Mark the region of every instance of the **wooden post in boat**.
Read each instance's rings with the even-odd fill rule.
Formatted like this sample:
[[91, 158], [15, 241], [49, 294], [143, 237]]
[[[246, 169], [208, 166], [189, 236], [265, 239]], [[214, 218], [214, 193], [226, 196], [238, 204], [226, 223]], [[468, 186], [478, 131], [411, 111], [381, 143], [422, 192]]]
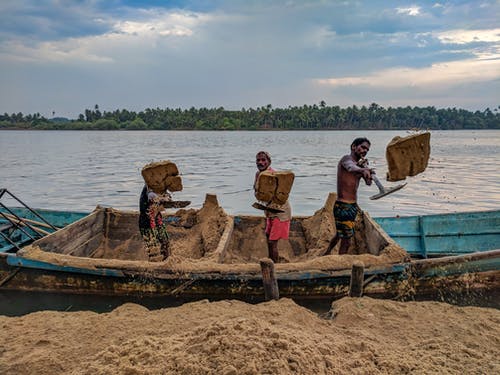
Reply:
[[349, 294], [350, 297], [361, 297], [363, 293], [364, 273], [364, 263], [357, 261], [355, 261], [352, 266], [351, 277], [350, 281]]
[[269, 258], [264, 258], [260, 260], [260, 263], [264, 290], [265, 294], [265, 300], [268, 301], [272, 299], [277, 300], [279, 299], [279, 292], [277, 280], [275, 276], [274, 267], [274, 262]]

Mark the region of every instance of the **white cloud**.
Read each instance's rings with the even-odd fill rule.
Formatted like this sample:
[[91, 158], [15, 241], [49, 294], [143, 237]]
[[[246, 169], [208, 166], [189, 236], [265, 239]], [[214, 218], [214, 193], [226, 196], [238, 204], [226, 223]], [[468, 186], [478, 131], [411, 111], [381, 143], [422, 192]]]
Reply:
[[151, 18], [143, 21], [135, 21], [127, 20], [114, 22], [111, 30], [100, 35], [68, 38], [61, 40], [46, 42], [40, 42], [36, 44], [29, 40], [19, 40], [4, 42], [0, 47], [0, 55], [3, 60], [33, 62], [67, 62], [71, 61], [80, 62], [108, 63], [120, 58], [122, 54], [126, 55], [130, 50], [139, 51], [157, 46], [157, 41], [166, 37], [175, 38], [192, 36], [201, 25], [213, 19], [211, 16], [192, 13], [161, 13], [149, 14]]
[[[29, 0], [30, 10], [23, 12], [25, 0], [6, 0], [16, 11], [2, 12], [0, 26], [0, 78], [8, 88], [0, 99], [7, 111], [33, 112], [44, 106], [53, 106], [45, 90], [48, 85], [61, 87], [53, 92], [54, 97], [73, 97], [66, 105], [76, 111], [88, 104], [101, 103], [109, 109], [127, 107], [135, 110], [155, 106], [221, 106], [237, 108], [267, 104], [282, 105], [310, 103], [325, 99], [330, 103], [348, 105], [361, 102], [410, 103], [418, 95], [427, 101], [455, 105], [474, 99], [478, 109], [499, 100], [494, 91], [499, 69], [500, 33], [493, 20], [494, 8], [480, 12], [475, 3], [436, 0], [432, 2], [390, 2], [383, 6], [355, 1], [290, 1], [286, 6], [275, 2], [218, 2], [213, 6], [190, 7], [182, 2], [174, 9], [169, 6], [127, 5], [101, 8], [95, 0], [75, 3], [70, 7]], [[78, 100], [64, 91], [79, 86]], [[442, 64], [437, 62], [455, 59], [471, 60]], [[428, 68], [400, 68], [417, 64]], [[333, 77], [315, 81], [311, 77]], [[14, 98], [12, 87], [20, 94]], [[477, 88], [474, 95], [470, 93], [470, 88]], [[461, 30], [468, 27], [476, 30]]]
[[192, 13], [164, 13], [143, 21], [129, 21], [129, 20], [117, 22], [113, 28], [116, 32], [130, 34], [148, 36], [189, 36], [193, 34], [195, 29], [201, 24], [213, 19], [211, 16]]
[[167, 25], [161, 24], [156, 24], [148, 22], [144, 23], [128, 21], [124, 21], [119, 23], [120, 24], [115, 25], [115, 29], [120, 32], [128, 34], [141, 35], [153, 35], [166, 36], [170, 35], [179, 36], [189, 36], [193, 34], [193, 31], [188, 28], [177, 26], [176, 25], [172, 26], [164, 27]]
[[482, 82], [488, 81], [500, 78], [500, 55], [497, 55], [489, 59], [473, 59], [443, 63], [435, 64], [425, 68], [396, 68], [383, 70], [364, 76], [353, 76], [340, 78], [320, 79], [316, 80], [318, 84], [333, 87], [360, 86], [367, 86], [389, 88], [402, 88], [407, 87], [430, 88], [440, 86], [446, 86], [451, 87], [465, 83]]
[[464, 44], [476, 42], [500, 42], [500, 28], [496, 29], [484, 30], [449, 30], [445, 32], [437, 33], [436, 36], [442, 43], [447, 44]]
[[93, 43], [102, 37], [88, 37], [76, 39], [71, 38], [61, 42], [43, 42], [33, 46], [26, 45], [19, 42], [6, 42], [2, 51], [0, 51], [0, 55], [4, 61], [33, 62], [54, 62], [81, 61], [104, 63], [108, 63], [114, 61], [111, 57], [102, 55], [98, 53], [91, 51]]
[[416, 6], [409, 6], [411, 7], [403, 8], [399, 8], [401, 7], [396, 8], [397, 13], [399, 14], [403, 14], [411, 16], [418, 16], [420, 13], [420, 7]]

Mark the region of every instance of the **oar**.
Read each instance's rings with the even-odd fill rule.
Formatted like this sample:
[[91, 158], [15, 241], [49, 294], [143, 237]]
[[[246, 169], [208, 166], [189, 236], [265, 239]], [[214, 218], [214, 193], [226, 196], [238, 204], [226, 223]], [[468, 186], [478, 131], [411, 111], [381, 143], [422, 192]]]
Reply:
[[[35, 225], [51, 229], [53, 228], [49, 225], [35, 220], [24, 218], [22, 218], [22, 220]], [[6, 213], [5, 216], [12, 220], [18, 220], [15, 216]]]
[[19, 220], [16, 218], [14, 217], [8, 218], [13, 221], [15, 224], [25, 226], [31, 229], [32, 229], [40, 234], [44, 235], [48, 235], [51, 233], [44, 230], [43, 229], [28, 225], [27, 223], [23, 222], [23, 220], [27, 220], [28, 219]]

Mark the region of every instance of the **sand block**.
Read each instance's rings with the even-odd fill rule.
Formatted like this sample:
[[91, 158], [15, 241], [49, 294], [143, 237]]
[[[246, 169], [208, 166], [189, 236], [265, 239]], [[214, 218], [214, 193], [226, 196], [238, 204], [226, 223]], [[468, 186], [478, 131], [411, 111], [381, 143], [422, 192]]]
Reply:
[[265, 171], [259, 174], [256, 184], [255, 191], [255, 198], [260, 201], [266, 202], [270, 202], [273, 198], [275, 194], [277, 187], [278, 181], [274, 175], [275, 172]]
[[265, 202], [271, 202], [280, 205], [285, 204], [288, 199], [294, 180], [294, 174], [290, 171], [265, 171], [260, 173], [256, 184], [255, 196], [257, 200]]
[[[182, 184], [176, 164], [168, 160], [150, 163], [143, 167], [141, 173], [147, 185], [157, 194], [163, 194], [166, 190], [171, 188], [176, 189], [170, 191], [178, 191], [182, 190]], [[176, 177], [178, 178], [171, 178]]]
[[181, 176], [177, 175], [178, 176], [167, 176], [166, 181], [166, 185], [168, 190], [172, 192], [182, 191], [183, 188]]
[[277, 180], [277, 186], [275, 194], [273, 199], [273, 203], [277, 203], [277, 204], [281, 205], [285, 204], [288, 199], [293, 183], [294, 179], [294, 173], [290, 171], [278, 171], [273, 173]]
[[398, 181], [403, 180], [409, 176], [414, 176], [424, 171], [427, 167], [430, 154], [430, 132], [416, 134], [405, 137], [394, 137], [387, 146], [386, 151], [386, 158], [388, 165], [387, 181]]

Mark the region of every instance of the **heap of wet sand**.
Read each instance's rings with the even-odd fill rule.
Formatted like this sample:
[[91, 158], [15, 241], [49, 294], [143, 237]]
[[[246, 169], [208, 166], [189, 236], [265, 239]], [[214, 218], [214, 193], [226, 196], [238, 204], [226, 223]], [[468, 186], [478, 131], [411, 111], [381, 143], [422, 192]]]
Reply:
[[499, 351], [500, 345], [500, 311], [491, 308], [459, 307], [437, 302], [398, 302], [365, 298], [345, 298], [333, 303], [332, 312], [333, 318], [325, 319], [287, 299], [253, 305], [233, 300], [214, 302], [202, 301], [171, 308], [150, 311], [144, 307], [134, 304], [125, 304], [109, 313], [79, 312], [38, 312], [20, 317], [0, 317], [0, 374], [48, 374], [292, 374], [487, 374], [500, 373]]

